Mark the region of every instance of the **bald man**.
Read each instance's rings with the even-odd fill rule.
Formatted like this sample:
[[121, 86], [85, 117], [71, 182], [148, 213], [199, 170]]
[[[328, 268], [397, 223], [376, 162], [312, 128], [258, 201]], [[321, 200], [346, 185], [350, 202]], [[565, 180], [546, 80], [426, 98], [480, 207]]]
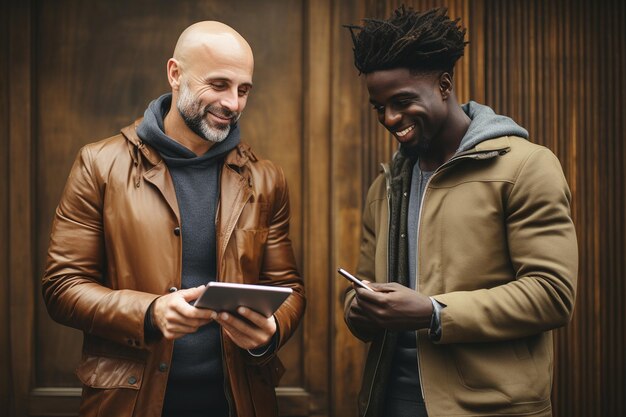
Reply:
[[[284, 370], [276, 354], [294, 332], [305, 309], [303, 282], [297, 270], [289, 235], [289, 197], [284, 172], [270, 161], [260, 159], [240, 138], [238, 122], [251, 91], [254, 61], [251, 48], [242, 36], [228, 26], [218, 22], [199, 22], [184, 30], [167, 65], [167, 77], [172, 91], [151, 102], [140, 120], [121, 130], [121, 134], [83, 147], [78, 154], [54, 217], [42, 292], [52, 319], [84, 332], [83, 355], [76, 373], [83, 385], [80, 416], [277, 416], [275, 388]], [[192, 306], [210, 280], [289, 287], [294, 292], [270, 318], [242, 306], [235, 312], [217, 312]]]

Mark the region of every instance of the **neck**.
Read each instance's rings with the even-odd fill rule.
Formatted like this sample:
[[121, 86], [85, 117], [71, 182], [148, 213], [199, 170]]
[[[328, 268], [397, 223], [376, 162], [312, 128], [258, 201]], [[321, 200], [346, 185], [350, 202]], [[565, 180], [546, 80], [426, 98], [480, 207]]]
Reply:
[[213, 142], [203, 139], [188, 128], [174, 104], [174, 100], [172, 100], [172, 104], [169, 111], [164, 119], [164, 126], [165, 134], [190, 150], [199, 156], [205, 154], [214, 144]]
[[452, 106], [449, 115], [436, 139], [432, 141], [430, 149], [425, 150], [420, 153], [420, 168], [426, 171], [434, 171], [446, 162], [453, 157], [459, 147], [460, 143], [470, 124], [471, 120], [463, 111], [461, 107], [457, 104]]

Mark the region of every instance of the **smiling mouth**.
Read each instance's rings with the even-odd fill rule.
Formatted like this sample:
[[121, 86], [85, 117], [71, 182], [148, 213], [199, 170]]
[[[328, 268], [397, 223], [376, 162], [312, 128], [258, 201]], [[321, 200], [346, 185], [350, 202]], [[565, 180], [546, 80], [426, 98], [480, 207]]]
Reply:
[[230, 117], [226, 117], [222, 115], [217, 114], [209, 111], [209, 112], [206, 113], [209, 114], [218, 119], [223, 121], [224, 123], [228, 123], [233, 119]]
[[403, 137], [413, 130], [414, 130], [415, 126], [416, 125], [412, 125], [402, 130], [394, 132], [394, 134], [398, 136], [399, 137]]

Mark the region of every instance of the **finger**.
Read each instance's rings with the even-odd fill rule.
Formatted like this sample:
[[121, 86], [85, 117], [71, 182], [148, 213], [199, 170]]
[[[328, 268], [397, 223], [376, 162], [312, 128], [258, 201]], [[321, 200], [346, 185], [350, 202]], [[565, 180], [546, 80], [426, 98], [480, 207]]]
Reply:
[[255, 343], [246, 336], [231, 328], [223, 327], [225, 333], [231, 340], [234, 343], [239, 347], [243, 349], [253, 349], [258, 346], [261, 346]]
[[166, 338], [171, 339], [180, 337], [187, 334], [194, 333], [198, 328], [194, 326], [189, 326], [176, 324], [169, 322], [164, 322], [160, 327], [161, 332]]
[[[255, 311], [245, 307], [240, 306], [237, 311], [240, 315], [248, 320], [260, 328], [264, 328], [269, 326], [268, 318], [261, 314]], [[273, 321], [273, 316], [272, 319]]]
[[176, 292], [177, 295], [182, 296], [185, 300], [186, 302], [190, 302], [195, 300], [200, 297], [205, 290], [206, 286], [202, 285], [201, 286], [180, 290]]
[[237, 317], [236, 315], [224, 312], [220, 312], [217, 316], [216, 320], [221, 324], [244, 334], [252, 334], [260, 330], [258, 326], [242, 318]]
[[187, 319], [198, 319], [207, 320], [211, 319], [214, 315], [214, 311], [209, 309], [205, 309], [197, 308], [189, 304], [187, 300], [183, 297], [179, 297], [172, 303], [172, 307], [176, 312], [182, 316]]
[[366, 289], [360, 288], [356, 288], [356, 298], [359, 302], [363, 301], [368, 303], [380, 305], [385, 303], [386, 301], [384, 293], [380, 292], [376, 289], [375, 291], [370, 291]]
[[376, 291], [385, 292], [389, 292], [396, 291], [402, 288], [407, 288], [395, 282], [388, 282], [382, 283], [378, 282], [380, 283], [373, 283], [369, 284], [371, 288], [375, 289]]
[[166, 316], [166, 322], [173, 326], [177, 326], [181, 328], [198, 328], [207, 324], [214, 320], [210, 318], [194, 318], [184, 317], [176, 314], [172, 314], [172, 316]]
[[383, 313], [384, 313], [384, 309], [379, 304], [374, 302], [370, 302], [364, 299], [358, 299], [357, 297], [356, 301], [357, 303], [355, 312], [365, 317], [369, 320], [379, 323]]
[[218, 316], [216, 320], [223, 326], [227, 327], [231, 332], [235, 332], [244, 336], [258, 345], [261, 345], [269, 341], [275, 330], [272, 331], [271, 326], [259, 327], [252, 323], [244, 319], [239, 318], [229, 313], [222, 312]]
[[163, 332], [163, 337], [168, 340], [175, 340], [180, 338], [184, 336], [189, 333], [182, 332], [164, 331]]

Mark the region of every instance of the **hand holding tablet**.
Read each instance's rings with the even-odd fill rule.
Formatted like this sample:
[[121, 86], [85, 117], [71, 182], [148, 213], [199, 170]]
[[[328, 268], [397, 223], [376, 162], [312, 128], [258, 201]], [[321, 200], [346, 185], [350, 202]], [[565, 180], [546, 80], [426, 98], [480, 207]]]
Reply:
[[230, 283], [218, 282], [209, 282], [203, 294], [195, 301], [193, 305], [198, 308], [210, 309], [218, 312], [225, 311], [235, 314], [238, 307], [243, 306], [255, 311], [267, 317], [271, 317], [274, 313], [293, 291], [291, 288], [260, 285]]

